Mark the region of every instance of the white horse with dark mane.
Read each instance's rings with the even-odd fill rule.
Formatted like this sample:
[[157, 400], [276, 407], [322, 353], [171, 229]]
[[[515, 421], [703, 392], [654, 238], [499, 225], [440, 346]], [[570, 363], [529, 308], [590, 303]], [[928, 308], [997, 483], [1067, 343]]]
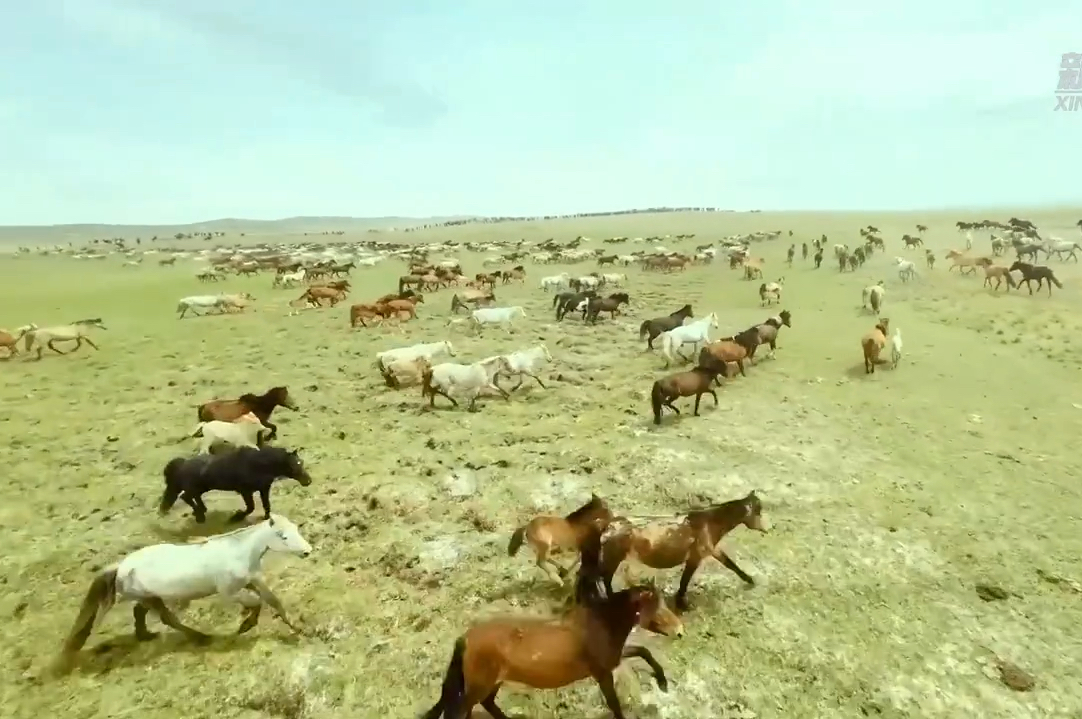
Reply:
[[718, 327], [717, 314], [713, 312], [702, 318], [660, 334], [661, 350], [666, 362], [666, 368], [671, 365], [674, 353], [680, 356], [685, 361], [689, 360], [681, 351], [682, 346], [686, 344], [693, 344], [697, 350], [699, 345], [709, 343], [709, 329]]
[[152, 611], [169, 627], [198, 642], [206, 642], [211, 636], [183, 624], [167, 604], [182, 604], [217, 594], [241, 605], [247, 611], [237, 632], [242, 634], [256, 626], [263, 603], [269, 605], [283, 622], [296, 631], [283, 606], [262, 578], [262, 561], [268, 551], [308, 556], [312, 549], [295, 524], [283, 516], [271, 515], [269, 519], [249, 527], [184, 544], [157, 544], [141, 548], [99, 571], [93, 580], [55, 666], [61, 672], [70, 670], [96, 623], [118, 602], [134, 601], [135, 636], [143, 642], [157, 636], [147, 628], [147, 616]]
[[[84, 342], [96, 350], [100, 349], [89, 336], [92, 329], [107, 329], [100, 318], [79, 320], [72, 324], [30, 329], [25, 332], [25, 351], [30, 352], [37, 345], [36, 359], [40, 360], [45, 346], [58, 354], [69, 354], [80, 348]], [[66, 352], [59, 349], [55, 346], [55, 342], [76, 342], [76, 346]]]

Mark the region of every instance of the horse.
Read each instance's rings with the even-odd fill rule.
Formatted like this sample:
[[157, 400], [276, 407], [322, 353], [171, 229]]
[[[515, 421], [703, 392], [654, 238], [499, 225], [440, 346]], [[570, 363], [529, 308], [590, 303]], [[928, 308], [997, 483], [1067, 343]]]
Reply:
[[662, 407], [667, 407], [677, 414], [681, 413], [673, 403], [676, 398], [694, 395], [695, 399], [693, 415], [698, 417], [702, 394], [711, 394], [717, 408], [718, 399], [715, 391], [711, 385], [715, 382], [719, 373], [724, 371], [724, 366], [718, 368], [716, 364], [708, 367], [696, 366], [690, 370], [676, 373], [655, 381], [651, 390], [651, 404], [655, 425], [661, 425]]
[[[66, 325], [30, 329], [24, 332], [24, 348], [28, 353], [37, 344], [36, 360], [41, 360], [44, 346], [58, 354], [69, 354], [79, 349], [84, 342], [96, 350], [100, 349], [89, 336], [91, 329], [107, 330], [100, 318], [82, 320]], [[54, 342], [72, 342], [76, 342], [76, 346], [66, 352], [60, 350], [55, 347]]]
[[761, 306], [767, 306], [774, 303], [780, 303], [781, 294], [783, 287], [784, 278], [780, 278], [774, 282], [761, 284], [759, 291]]
[[[598, 684], [608, 707], [616, 719], [626, 719], [614, 686], [613, 672], [625, 658], [639, 657], [651, 667], [659, 689], [668, 691], [668, 681], [661, 666], [644, 646], [625, 647], [629, 633], [636, 626], [661, 634], [682, 634], [682, 624], [674, 633], [662, 620], [668, 611], [661, 593], [652, 583], [631, 587], [620, 592], [601, 594], [596, 588], [595, 574], [580, 573], [579, 603], [565, 616], [548, 620], [532, 616], [494, 618], [476, 622], [456, 640], [438, 701], [423, 715], [423, 719], [459, 719], [470, 716], [474, 707], [479, 704], [495, 719], [508, 719], [494, 700], [504, 682], [510, 682], [542, 689], [555, 689], [592, 677]], [[585, 551], [581, 564], [585, 567], [588, 560]]]
[[204, 422], [214, 420], [235, 421], [250, 411], [272, 432], [266, 437], [267, 441], [277, 437], [277, 426], [269, 421], [274, 409], [280, 406], [298, 412], [298, 407], [292, 400], [286, 386], [278, 386], [270, 389], [262, 395], [247, 393], [233, 400], [218, 399], [205, 402], [197, 407], [197, 421]]
[[560, 321], [570, 312], [575, 310], [584, 301], [596, 298], [597, 294], [595, 290], [589, 290], [578, 292], [570, 292], [560, 293], [555, 296], [553, 305], [556, 310], [556, 320]]
[[545, 515], [536, 516], [527, 523], [515, 529], [511, 536], [508, 547], [508, 556], [515, 556], [524, 543], [528, 543], [535, 555], [535, 564], [562, 587], [568, 570], [560, 566], [550, 558], [550, 553], [573, 549], [580, 552], [582, 543], [591, 527], [596, 527], [599, 532], [605, 530], [614, 516], [604, 500], [594, 493], [588, 502], [564, 517]]
[[0, 329], [0, 348], [6, 349], [8, 353], [5, 359], [9, 359], [19, 354], [18, 347], [19, 342], [27, 332], [37, 329], [37, 325], [32, 323], [15, 329], [16, 335], [4, 329]]
[[899, 362], [902, 356], [903, 344], [900, 329], [901, 328], [895, 327], [893, 335], [890, 339], [891, 349], [891, 370], [896, 369]]
[[682, 325], [685, 320], [693, 315], [692, 305], [686, 303], [683, 307], [667, 316], [645, 320], [641, 325], [639, 334], [640, 340], [647, 339], [647, 348], [653, 350], [653, 341], [664, 332], [669, 331]]
[[618, 310], [621, 305], [630, 305], [630, 300], [629, 295], [625, 292], [612, 293], [608, 298], [593, 298], [589, 299], [583, 320], [592, 324], [596, 323], [599, 313], [605, 311], [610, 312], [610, 316], [613, 320]]
[[1001, 265], [995, 265], [990, 258], [981, 258], [986, 261], [980, 263], [983, 267], [985, 275], [983, 286], [991, 287], [991, 281], [995, 278], [996, 284], [993, 290], [997, 291], [1005, 279], [1007, 286], [1007, 291], [1016, 287], [1008, 267]]
[[679, 351], [684, 344], [697, 344], [709, 342], [709, 329], [718, 327], [717, 314], [712, 311], [709, 315], [661, 334], [661, 349], [666, 361], [666, 367], [670, 367], [674, 352], [685, 360], [689, 359]]
[[153, 610], [165, 625], [200, 643], [209, 642], [211, 636], [183, 624], [166, 603], [182, 603], [219, 594], [243, 606], [246, 613], [236, 633], [243, 634], [256, 626], [263, 603], [269, 605], [281, 620], [295, 632], [300, 632], [290, 620], [284, 607], [262, 578], [262, 561], [268, 551], [308, 556], [312, 549], [295, 524], [282, 515], [271, 515], [268, 519], [255, 525], [187, 544], [157, 544], [141, 548], [99, 571], [92, 580], [71, 630], [53, 667], [57, 673], [66, 673], [73, 668], [79, 651], [86, 643], [96, 622], [118, 602], [132, 601], [136, 638], [140, 641], [153, 640], [157, 635], [147, 628], [147, 614]]
[[1020, 271], [1022, 278], [1019, 284], [1025, 284], [1031, 295], [1034, 293], [1030, 282], [1035, 279], [1038, 284], [1036, 289], [1040, 290], [1044, 281], [1047, 280], [1047, 286], [1048, 296], [1051, 297], [1051, 288], [1053, 284], [1060, 289], [1063, 287], [1059, 280], [1055, 277], [1053, 271], [1048, 266], [1037, 266], [1017, 260], [1010, 266], [1009, 271]]
[[327, 286], [312, 286], [306, 289], [304, 293], [296, 299], [290, 302], [291, 305], [296, 306], [303, 302], [312, 307], [322, 307], [322, 301], [325, 299], [329, 300], [330, 306], [334, 307], [337, 303], [346, 299], [347, 295], [345, 291]]
[[261, 448], [243, 447], [218, 454], [202, 454], [192, 457], [176, 457], [166, 464], [164, 470], [165, 489], [159, 504], [159, 515], [165, 516], [179, 499], [191, 507], [197, 523], [205, 523], [207, 508], [201, 496], [209, 491], [231, 491], [241, 495], [246, 507], [230, 516], [229, 522], [240, 522], [255, 510], [254, 495], [258, 492], [266, 519], [271, 517], [270, 491], [275, 478], [293, 478], [303, 486], [309, 486], [312, 480], [297, 452], [278, 447], [266, 446]]
[[754, 586], [754, 579], [746, 573], [717, 545], [723, 537], [740, 525], [764, 533], [768, 531], [762, 516], [761, 501], [754, 490], [742, 498], [693, 510], [682, 516], [678, 515], [638, 527], [625, 518], [614, 519], [602, 541], [602, 570], [605, 587], [611, 594], [613, 576], [621, 563], [631, 558], [648, 567], [656, 569], [669, 569], [684, 563], [684, 568], [675, 600], [678, 610], [688, 610], [687, 592], [690, 582], [702, 561], [712, 556], [734, 573], [749, 586]]
[[[895, 259], [898, 270], [899, 277], [903, 282], [907, 282], [917, 276], [916, 266], [913, 261], [905, 260], [904, 258], [896, 257]], [[926, 256], [931, 257], [931, 255]]]
[[861, 341], [866, 375], [874, 373], [875, 365], [881, 362], [879, 358], [881, 351], [885, 347], [889, 330], [889, 319], [881, 318], [874, 329], [863, 337]]
[[878, 315], [881, 308], [885, 291], [884, 283], [881, 279], [876, 285], [865, 287], [862, 293], [862, 308], [867, 309], [870, 302], [870, 308], [873, 313]]
[[770, 348], [769, 358], [774, 358], [777, 345], [777, 337], [782, 326], [791, 327], [791, 313], [787, 310], [783, 310], [777, 315], [769, 318], [764, 322], [756, 326], [759, 333], [759, 345], [768, 344]]
[[[744, 359], [751, 361], [759, 345], [760, 333], [760, 326], [755, 326], [728, 338], [724, 338], [716, 342], [706, 344], [700, 351], [698, 362], [699, 367], [712, 368], [717, 366], [719, 375], [728, 377], [728, 363], [732, 362], [737, 364], [740, 375], [745, 376]], [[715, 384], [720, 385], [720, 380], [715, 375]]]
[[1046, 258], [1050, 258], [1052, 254], [1056, 254], [1058, 259], [1066, 262], [1065, 253], [1068, 258], [1074, 259], [1076, 263], [1079, 261], [1075, 251], [1082, 251], [1082, 245], [1076, 242], [1062, 240], [1062, 239], [1051, 237], [1045, 242], [1044, 249], [1046, 253]]
[[975, 272], [977, 267], [981, 265], [981, 260], [986, 259], [982, 257], [973, 257], [957, 250], [952, 249], [947, 253], [946, 258], [952, 260], [952, 264], [948, 271], [959, 268], [961, 274], [969, 274]]

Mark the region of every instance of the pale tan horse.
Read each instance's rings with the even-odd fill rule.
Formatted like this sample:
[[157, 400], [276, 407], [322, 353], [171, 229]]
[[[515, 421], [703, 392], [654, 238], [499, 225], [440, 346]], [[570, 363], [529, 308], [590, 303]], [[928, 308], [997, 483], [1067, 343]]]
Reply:
[[[72, 324], [33, 329], [25, 332], [25, 351], [30, 352], [37, 345], [36, 360], [42, 359], [43, 348], [47, 347], [58, 354], [68, 354], [78, 349], [85, 342], [95, 349], [99, 349], [89, 336], [91, 329], [107, 329], [100, 319], [79, 320]], [[65, 352], [56, 348], [54, 342], [77, 342], [76, 346], [71, 350]]]
[[964, 252], [952, 249], [946, 254], [946, 259], [952, 260], [952, 264], [948, 271], [952, 270], [957, 267], [962, 274], [971, 274], [976, 272], [977, 267], [982, 265], [984, 261], [988, 259], [984, 257], [977, 257], [969, 256]]
[[992, 287], [991, 283], [994, 278], [995, 282], [994, 291], [998, 291], [1005, 279], [1007, 286], [1007, 291], [1017, 286], [1014, 281], [1007, 266], [994, 264], [990, 258], [979, 258], [978, 264], [983, 267], [985, 275], [984, 286]]

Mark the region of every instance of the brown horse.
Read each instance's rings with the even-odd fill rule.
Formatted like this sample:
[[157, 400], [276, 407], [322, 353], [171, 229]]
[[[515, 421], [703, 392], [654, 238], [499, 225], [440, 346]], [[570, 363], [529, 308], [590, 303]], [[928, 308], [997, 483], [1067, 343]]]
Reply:
[[306, 289], [304, 293], [290, 304], [295, 305], [304, 302], [313, 307], [322, 307], [322, 301], [325, 299], [329, 300], [331, 308], [339, 302], [345, 300], [347, 295], [345, 291], [329, 287], [321, 286], [313, 286]]
[[[735, 363], [741, 375], [746, 376], [744, 365], [744, 359], [751, 361], [759, 345], [760, 330], [757, 326], [748, 329], [730, 338], [724, 338], [715, 342], [706, 344], [700, 351], [698, 365], [702, 367], [717, 367], [719, 375], [728, 377], [728, 368], [727, 363]], [[715, 376], [715, 383], [720, 386], [720, 379]]]
[[515, 556], [525, 541], [535, 552], [537, 566], [562, 586], [568, 571], [549, 558], [550, 553], [573, 549], [581, 552], [581, 544], [592, 526], [603, 532], [607, 527], [613, 516], [605, 501], [592, 493], [590, 501], [564, 517], [545, 515], [537, 516], [513, 532], [508, 547], [508, 556]]
[[595, 323], [600, 312], [609, 312], [611, 319], [615, 319], [615, 316], [622, 304], [630, 305], [630, 300], [629, 295], [625, 292], [612, 293], [608, 298], [589, 298], [583, 320], [591, 324]]
[[418, 303], [423, 303], [424, 299], [423, 295], [413, 290], [406, 289], [398, 293], [389, 293], [379, 298], [372, 303], [376, 305], [383, 304], [396, 300], [404, 299], [408, 299], [416, 297]]
[[662, 408], [667, 407], [677, 414], [681, 413], [674, 405], [673, 401], [680, 397], [695, 396], [694, 415], [698, 417], [702, 394], [710, 394], [718, 407], [718, 398], [711, 384], [724, 369], [716, 364], [708, 367], [696, 366], [690, 370], [676, 373], [654, 382], [651, 391], [651, 403], [655, 425], [661, 425]]
[[249, 412], [253, 413], [271, 431], [266, 440], [276, 438], [277, 427], [268, 420], [276, 407], [281, 406], [297, 412], [298, 407], [292, 400], [285, 385], [272, 388], [262, 395], [244, 394], [236, 399], [222, 399], [210, 401], [198, 406], [198, 421], [203, 422], [214, 420], [233, 422]]
[[[564, 617], [549, 619], [527, 616], [488, 619], [474, 624], [456, 640], [438, 702], [423, 715], [423, 719], [463, 719], [472, 715], [472, 709], [479, 704], [495, 719], [510, 719], [494, 701], [504, 682], [509, 682], [541, 689], [555, 689], [589, 678], [597, 681], [608, 708], [616, 719], [626, 719], [614, 686], [613, 672], [626, 658], [639, 657], [649, 665], [660, 690], [668, 691], [668, 682], [663, 669], [647, 648], [640, 646], [625, 647], [630, 632], [636, 626], [661, 634], [682, 634], [682, 624], [668, 611], [661, 593], [652, 583], [628, 588], [618, 593], [600, 592], [600, 573], [594, 564], [600, 552], [596, 550], [582, 554], [577, 596], [578, 602]], [[591, 544], [599, 543], [596, 533]]]
[[880, 318], [879, 322], [872, 331], [863, 336], [861, 343], [862, 347], [866, 374], [874, 373], [876, 364], [881, 363], [880, 354], [886, 344], [889, 331], [889, 319]]
[[381, 325], [385, 317], [386, 305], [377, 302], [372, 304], [355, 304], [350, 307], [350, 325], [353, 329], [359, 324], [364, 327], [368, 327], [366, 320], [377, 320], [377, 325]]
[[401, 319], [402, 314], [406, 315], [406, 319], [417, 319], [416, 304], [423, 301], [423, 296], [419, 295], [415, 295], [406, 299], [399, 299], [384, 303], [381, 306], [385, 309], [384, 316], [388, 318], [392, 316]]
[[17, 335], [13, 335], [8, 331], [4, 329], [0, 329], [0, 347], [9, 351], [4, 359], [9, 359], [19, 354], [18, 347], [19, 341], [29, 332], [37, 329], [37, 325], [27, 325], [17, 329]]
[[752, 491], [745, 497], [691, 511], [678, 521], [679, 517], [638, 527], [621, 518], [615, 519], [603, 541], [602, 564], [605, 586], [611, 594], [612, 578], [621, 563], [631, 557], [646, 566], [657, 569], [668, 569], [683, 563], [684, 567], [675, 601], [679, 610], [688, 609], [687, 594], [689, 584], [702, 561], [712, 556], [738, 576], [749, 586], [754, 585], [754, 579], [746, 573], [722, 550], [717, 546], [722, 538], [741, 524], [752, 530], [763, 532], [768, 531], [761, 515], [762, 506], [756, 492]]
[[759, 332], [759, 345], [768, 344], [770, 347], [770, 358], [774, 357], [776, 349], [777, 337], [782, 326], [791, 327], [791, 313], [787, 310], [782, 310], [779, 314], [756, 326]]

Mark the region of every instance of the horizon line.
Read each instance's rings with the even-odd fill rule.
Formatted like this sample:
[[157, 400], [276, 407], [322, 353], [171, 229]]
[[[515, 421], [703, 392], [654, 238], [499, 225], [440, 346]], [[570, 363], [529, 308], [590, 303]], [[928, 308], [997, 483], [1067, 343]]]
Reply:
[[[963, 212], [996, 212], [1012, 206], [947, 206], [898, 209], [858, 209], [846, 208], [824, 209], [733, 209], [703, 206], [655, 207], [527, 215], [493, 215], [460, 213], [444, 215], [389, 215], [367, 216], [345, 215], [296, 215], [271, 219], [259, 218], [226, 217], [188, 222], [132, 222], [122, 223], [93, 221], [45, 224], [2, 224], [0, 229], [49, 229], [83, 227], [155, 227], [170, 228], [229, 223], [270, 224], [309, 220], [377, 221], [384, 220], [401, 220], [421, 223], [435, 221], [460, 220], [498, 220], [513, 221], [574, 219], [639, 214], [713, 213], [722, 214], [897, 214]], [[1056, 204], [1015, 206], [1011, 211], [1044, 212], [1078, 208], [1082, 213], [1082, 199], [1075, 205]]]

